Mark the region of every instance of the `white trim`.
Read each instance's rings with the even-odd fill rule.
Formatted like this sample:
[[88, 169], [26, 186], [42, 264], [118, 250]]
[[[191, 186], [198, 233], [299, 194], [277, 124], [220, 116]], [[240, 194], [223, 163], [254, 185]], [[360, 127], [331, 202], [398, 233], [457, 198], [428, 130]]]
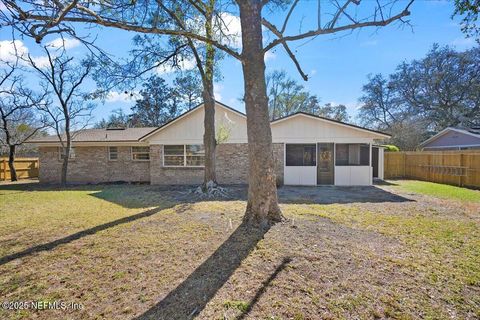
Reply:
[[[107, 149], [108, 161], [118, 161], [118, 157], [119, 153], [118, 146], [107, 146]], [[117, 156], [117, 158], [116, 159], [112, 159], [111, 156], [110, 148], [113, 148], [111, 147], [116, 148], [117, 148], [117, 151], [115, 152]]]
[[[131, 146], [130, 149], [131, 159], [132, 161], [145, 162], [149, 162], [150, 160], [150, 146]], [[147, 159], [134, 159], [133, 154], [134, 154], [133, 149], [133, 147], [148, 147], [149, 151], [148, 151], [149, 158]], [[135, 154], [143, 154], [148, 153], [146, 152], [135, 152]]]
[[[468, 131], [460, 129], [449, 127], [447, 127], [433, 136], [423, 142], [419, 145], [419, 148], [424, 148], [424, 145], [429, 143], [439, 138], [450, 131], [454, 131], [460, 133], [472, 136], [478, 138], [480, 138], [479, 134], [472, 133]], [[444, 147], [440, 147], [440, 148], [444, 148], [448, 146], [442, 146]], [[476, 145], [469, 145], [471, 146], [478, 146]], [[431, 148], [436, 148], [434, 147], [428, 147]], [[457, 146], [453, 146], [451, 147], [455, 147]], [[468, 145], [464, 145], [467, 146], [469, 146]]]
[[[135, 141], [115, 142], [81, 142], [77, 142], [73, 141], [72, 144], [75, 147], [88, 147], [121, 146], [149, 146], [149, 144], [147, 143], [139, 142]], [[38, 147], [56, 147], [61, 146], [61, 142], [45, 142], [41, 143], [29, 143], [33, 145], [34, 145]]]
[[[175, 144], [163, 144], [162, 147], [162, 167], [167, 168], [205, 168], [205, 165], [201, 165], [197, 166], [187, 165], [187, 161], [186, 146], [189, 145], [199, 145], [197, 144], [184, 144], [179, 143]], [[181, 146], [179, 145], [183, 145], [183, 155], [170, 155], [173, 156], [183, 156], [183, 165], [165, 165], [165, 146]], [[205, 160], [205, 156], [203, 156], [204, 158], [204, 162]], [[204, 144], [199, 144], [202, 145]]]
[[291, 119], [292, 119], [298, 116], [302, 116], [316, 120], [317, 120], [344, 127], [364, 132], [368, 132], [368, 133], [386, 138], [390, 138], [392, 136], [385, 134], [383, 134], [369, 130], [346, 124], [340, 123], [339, 122], [326, 119], [320, 118], [316, 116], [302, 113], [299, 113], [292, 115], [270, 122], [271, 126], [278, 123]]
[[437, 146], [427, 147], [423, 147], [423, 149], [458, 149], [472, 147], [480, 147], [480, 144], [474, 144], [472, 145], [460, 145], [442, 146]]
[[[369, 147], [369, 170], [370, 184], [373, 184], [373, 176], [372, 159], [372, 145], [370, 142]], [[378, 162], [378, 159], [377, 160]]]

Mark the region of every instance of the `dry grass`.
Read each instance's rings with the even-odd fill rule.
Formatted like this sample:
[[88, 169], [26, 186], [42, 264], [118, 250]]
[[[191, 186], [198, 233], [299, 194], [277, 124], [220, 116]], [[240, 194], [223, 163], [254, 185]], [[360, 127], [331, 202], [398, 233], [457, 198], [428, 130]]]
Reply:
[[245, 204], [243, 200], [196, 202], [180, 191], [170, 191], [148, 186], [86, 186], [59, 190], [32, 185], [0, 186], [0, 296], [6, 301], [71, 301], [83, 304], [83, 310], [0, 311], [0, 319], [125, 319], [138, 317], [148, 319], [184, 319], [196, 316], [201, 319], [349, 319], [353, 318], [440, 319], [454, 318], [473, 319], [480, 317], [480, 216], [477, 204], [404, 192], [401, 186], [383, 186], [381, 192], [394, 193], [399, 201], [361, 201], [344, 199], [341, 204], [318, 204], [305, 194], [311, 192], [342, 197], [342, 189], [306, 189], [292, 193], [287, 189], [282, 190], [282, 208], [290, 222], [276, 225], [265, 233], [260, 230], [247, 230], [240, 224]]

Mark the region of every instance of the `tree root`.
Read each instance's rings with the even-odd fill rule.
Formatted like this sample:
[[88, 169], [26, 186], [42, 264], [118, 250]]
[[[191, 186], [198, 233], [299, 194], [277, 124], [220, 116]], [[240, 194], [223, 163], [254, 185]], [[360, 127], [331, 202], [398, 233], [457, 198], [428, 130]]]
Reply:
[[191, 191], [197, 198], [202, 199], [228, 198], [230, 198], [230, 195], [227, 188], [221, 187], [216, 183], [214, 181], [210, 181], [205, 184], [199, 186]]

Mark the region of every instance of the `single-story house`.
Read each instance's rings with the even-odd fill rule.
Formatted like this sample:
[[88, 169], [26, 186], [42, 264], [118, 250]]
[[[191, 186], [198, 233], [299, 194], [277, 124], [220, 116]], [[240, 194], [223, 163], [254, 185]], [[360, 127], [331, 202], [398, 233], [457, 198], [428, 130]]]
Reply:
[[457, 150], [480, 149], [480, 128], [458, 128], [448, 127], [438, 133], [425, 141], [419, 145], [419, 149], [426, 151]]
[[[204, 105], [199, 105], [160, 127], [152, 128], [138, 128], [86, 129], [75, 133], [68, 172], [68, 180], [75, 183], [130, 182], [148, 182], [152, 184], [198, 184], [203, 182], [204, 151], [203, 146], [204, 122]], [[373, 177], [383, 178], [383, 149], [374, 145], [376, 140], [383, 140], [390, 135], [357, 126], [305, 113], [300, 112], [271, 122], [276, 174], [279, 184], [296, 185], [371, 185]], [[216, 153], [216, 166], [218, 182], [222, 184], [247, 184], [248, 164], [247, 132], [246, 115], [217, 101], [215, 117], [216, 131], [221, 137]], [[63, 152], [57, 136], [48, 136], [29, 141], [39, 147], [40, 172], [39, 176], [40, 182], [57, 183], [60, 179]]]

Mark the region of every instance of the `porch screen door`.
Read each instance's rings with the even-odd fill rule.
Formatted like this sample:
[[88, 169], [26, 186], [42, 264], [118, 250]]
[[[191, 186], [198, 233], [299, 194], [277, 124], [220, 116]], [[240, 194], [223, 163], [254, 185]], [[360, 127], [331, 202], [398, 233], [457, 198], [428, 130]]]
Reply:
[[317, 143], [317, 185], [334, 185], [334, 143]]

